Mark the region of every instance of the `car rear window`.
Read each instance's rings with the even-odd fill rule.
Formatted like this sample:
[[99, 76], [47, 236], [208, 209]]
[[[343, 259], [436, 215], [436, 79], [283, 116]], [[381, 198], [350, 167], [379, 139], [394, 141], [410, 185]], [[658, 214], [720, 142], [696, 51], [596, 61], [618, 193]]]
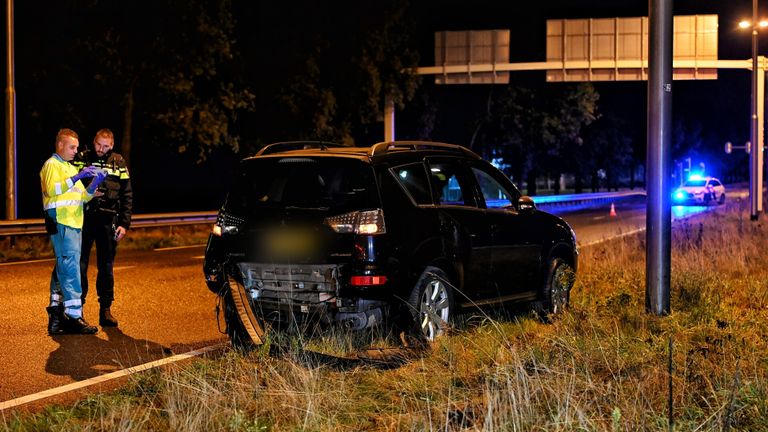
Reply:
[[227, 211], [242, 214], [250, 214], [256, 211], [267, 209], [302, 209], [328, 211], [330, 213], [338, 213], [355, 210], [376, 208], [380, 206], [373, 170], [371, 166], [359, 160], [347, 158], [317, 157], [292, 157], [274, 158], [270, 157], [243, 161], [227, 200], [226, 207]]

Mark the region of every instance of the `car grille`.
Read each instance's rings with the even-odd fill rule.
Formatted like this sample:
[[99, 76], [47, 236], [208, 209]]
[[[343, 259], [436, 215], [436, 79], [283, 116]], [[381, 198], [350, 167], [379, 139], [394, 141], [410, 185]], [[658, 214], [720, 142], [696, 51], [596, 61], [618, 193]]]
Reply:
[[295, 303], [311, 305], [335, 300], [339, 283], [338, 266], [320, 265], [282, 265], [251, 263], [240, 263], [239, 265], [245, 286], [253, 299], [262, 302]]

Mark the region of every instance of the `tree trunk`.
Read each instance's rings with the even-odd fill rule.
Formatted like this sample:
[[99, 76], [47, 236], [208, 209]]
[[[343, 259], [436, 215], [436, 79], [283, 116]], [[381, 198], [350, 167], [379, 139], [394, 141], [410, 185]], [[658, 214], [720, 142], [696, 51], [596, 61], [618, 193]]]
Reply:
[[132, 128], [132, 119], [134, 103], [133, 86], [130, 86], [124, 100], [124, 107], [123, 130], [120, 154], [121, 153], [125, 160], [127, 165], [130, 166], [130, 159], [132, 148], [131, 132]]
[[532, 170], [528, 172], [527, 179], [527, 195], [530, 196], [535, 196], [537, 192], [536, 177], [536, 173]]
[[593, 193], [599, 191], [599, 179], [597, 171], [593, 171], [592, 173], [591, 182], [591, 189]]
[[574, 185], [575, 193], [582, 193], [583, 191], [583, 182], [581, 174], [578, 171], [575, 175], [575, 183]]
[[554, 195], [559, 195], [561, 190], [560, 189], [560, 183], [561, 175], [562, 175], [559, 171], [555, 171], [553, 188], [554, 190]]

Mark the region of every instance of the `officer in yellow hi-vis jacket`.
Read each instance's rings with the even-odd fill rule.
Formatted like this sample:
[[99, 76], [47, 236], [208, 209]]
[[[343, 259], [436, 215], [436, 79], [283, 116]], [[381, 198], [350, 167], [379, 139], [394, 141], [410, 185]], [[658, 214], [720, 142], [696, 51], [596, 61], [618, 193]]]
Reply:
[[[103, 171], [95, 167], [89, 167], [79, 172], [75, 166], [70, 163], [77, 152], [79, 141], [77, 133], [70, 129], [60, 129], [56, 138], [56, 152], [44, 164], [40, 172], [46, 226], [56, 258], [56, 264], [52, 274], [50, 288], [50, 304], [46, 309], [49, 317], [48, 330], [49, 334], [73, 333], [90, 334], [97, 332], [97, 328], [88, 324], [82, 317], [81, 289], [79, 264], [81, 245], [81, 231], [83, 224], [83, 204], [93, 197], [99, 185], [107, 175]], [[94, 178], [86, 189], [80, 179]]]

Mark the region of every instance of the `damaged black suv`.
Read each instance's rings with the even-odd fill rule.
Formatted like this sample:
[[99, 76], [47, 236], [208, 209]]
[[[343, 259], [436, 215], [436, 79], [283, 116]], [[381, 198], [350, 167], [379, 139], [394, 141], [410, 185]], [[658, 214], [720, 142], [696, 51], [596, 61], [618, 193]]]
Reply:
[[513, 183], [500, 171], [463, 146], [428, 142], [382, 142], [369, 147], [346, 147], [320, 142], [273, 143], [240, 163], [233, 185], [220, 211], [205, 252], [204, 273], [209, 288], [224, 299], [227, 332], [235, 345], [245, 346], [262, 343], [265, 328], [292, 325], [340, 324], [351, 329], [365, 329], [387, 321], [430, 341], [443, 334], [458, 312], [487, 305], [529, 302], [545, 313], [555, 313], [567, 304], [577, 265], [576, 235], [562, 219], [536, 209], [530, 197], [522, 196]]

